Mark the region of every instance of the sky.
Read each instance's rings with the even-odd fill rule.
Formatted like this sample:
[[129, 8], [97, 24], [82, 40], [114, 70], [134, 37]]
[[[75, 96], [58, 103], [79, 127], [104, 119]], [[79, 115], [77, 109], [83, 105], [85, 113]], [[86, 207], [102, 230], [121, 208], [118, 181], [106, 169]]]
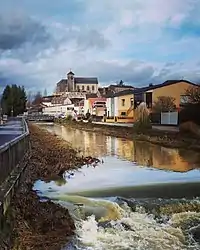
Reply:
[[121, 80], [136, 87], [148, 85], [150, 83], [158, 84], [170, 79], [185, 79], [200, 83], [200, 0], [89, 0], [8, 0], [0, 0], [0, 90], [7, 84], [15, 84], [24, 85], [27, 91], [37, 92], [47, 90], [48, 94], [51, 94], [59, 80], [66, 77], [67, 72], [72, 69], [76, 76], [97, 77], [101, 86], [112, 84]]

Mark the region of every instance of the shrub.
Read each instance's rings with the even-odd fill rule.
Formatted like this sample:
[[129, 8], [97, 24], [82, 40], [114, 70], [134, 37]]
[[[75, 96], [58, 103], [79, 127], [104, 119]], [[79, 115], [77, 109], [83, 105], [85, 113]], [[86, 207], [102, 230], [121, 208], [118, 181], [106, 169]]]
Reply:
[[186, 122], [191, 121], [197, 124], [198, 125], [200, 125], [200, 103], [196, 103], [192, 104], [189, 104], [187, 105], [183, 108], [182, 109], [179, 114], [179, 122], [180, 124]]
[[67, 115], [66, 120], [67, 121], [72, 121], [73, 118], [72, 115]]
[[134, 129], [136, 132], [140, 132], [141, 130], [141, 132], [145, 130], [151, 129], [151, 123], [148, 109], [147, 108], [145, 103], [142, 103], [136, 108], [135, 113], [135, 118]]

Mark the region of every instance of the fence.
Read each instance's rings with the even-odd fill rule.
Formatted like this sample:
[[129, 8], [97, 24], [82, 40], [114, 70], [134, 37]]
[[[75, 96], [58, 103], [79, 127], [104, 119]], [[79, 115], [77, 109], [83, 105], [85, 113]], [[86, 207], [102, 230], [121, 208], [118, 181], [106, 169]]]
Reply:
[[23, 134], [15, 138], [9, 142], [4, 144], [5, 145], [0, 146], [0, 185], [2, 184], [9, 175], [14, 168], [19, 164], [20, 160], [22, 160], [29, 148], [29, 132], [28, 127], [26, 122], [22, 117], [22, 120]]

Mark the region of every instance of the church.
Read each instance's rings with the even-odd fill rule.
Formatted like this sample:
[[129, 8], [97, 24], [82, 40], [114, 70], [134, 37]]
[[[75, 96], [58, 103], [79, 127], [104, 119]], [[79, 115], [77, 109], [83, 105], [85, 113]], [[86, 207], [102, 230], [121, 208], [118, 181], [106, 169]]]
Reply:
[[95, 77], [75, 77], [75, 74], [70, 70], [67, 75], [67, 79], [63, 79], [58, 82], [56, 88], [56, 94], [59, 94], [69, 92], [79, 92], [92, 93], [96, 94], [98, 91], [98, 79]]

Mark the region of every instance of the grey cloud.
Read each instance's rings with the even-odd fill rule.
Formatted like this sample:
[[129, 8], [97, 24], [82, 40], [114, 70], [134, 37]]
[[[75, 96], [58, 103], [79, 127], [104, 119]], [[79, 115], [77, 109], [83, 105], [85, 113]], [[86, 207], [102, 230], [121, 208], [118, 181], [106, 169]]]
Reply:
[[91, 30], [87, 32], [82, 32], [78, 34], [77, 39], [77, 44], [81, 49], [96, 48], [103, 49], [110, 45], [110, 42], [104, 38], [104, 37], [101, 33], [96, 30]]
[[152, 79], [154, 83], [159, 83], [163, 82], [167, 80], [178, 80], [183, 79], [191, 81], [195, 83], [199, 83], [200, 81], [200, 76], [199, 71], [195, 69], [191, 71], [192, 70], [178, 70], [175, 68], [170, 68], [172, 69], [166, 68], [164, 68], [160, 70], [159, 74]]
[[56, 43], [60, 45], [61, 44], [73, 41], [76, 45], [78, 50], [84, 50], [94, 48], [100, 49], [104, 49], [111, 45], [111, 41], [105, 38], [103, 34], [97, 30], [93, 29], [84, 28], [84, 27], [80, 29], [81, 28], [71, 27], [66, 25], [60, 24], [57, 25], [51, 24], [50, 30], [51, 30], [54, 36], [55, 42]]
[[124, 66], [114, 63], [98, 62], [92, 62], [90, 68], [82, 66], [81, 67], [80, 71], [85, 72], [89, 75], [91, 75], [98, 76], [100, 81], [105, 83], [108, 82], [114, 82], [118, 81], [122, 79], [123, 81], [133, 85], [136, 86], [147, 84], [150, 82], [153, 76], [154, 72], [154, 67], [143, 64], [142, 66], [140, 61], [137, 66], [136, 62], [132, 63], [132, 62], [129, 63]]
[[8, 15], [0, 13], [0, 49], [3, 50], [10, 50], [17, 49], [21, 47], [26, 43], [36, 44], [45, 42], [49, 37], [49, 35], [45, 27], [41, 24], [35, 20], [29, 17], [22, 15], [21, 16], [17, 15]]
[[174, 62], [169, 62], [165, 64], [165, 67], [170, 67], [176, 65], [176, 63]]

